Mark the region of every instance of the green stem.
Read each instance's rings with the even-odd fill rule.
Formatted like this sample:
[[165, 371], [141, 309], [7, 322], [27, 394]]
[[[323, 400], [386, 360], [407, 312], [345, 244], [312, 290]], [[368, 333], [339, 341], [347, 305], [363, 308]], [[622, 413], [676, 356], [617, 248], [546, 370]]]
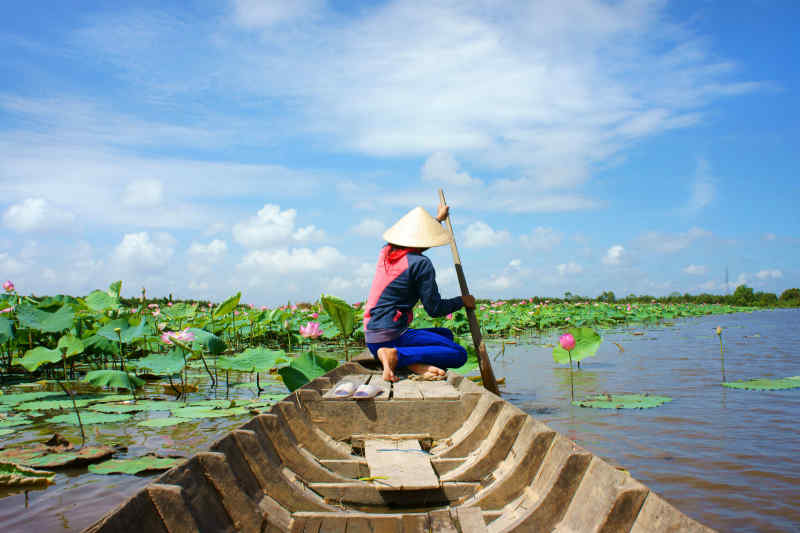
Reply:
[[721, 335], [718, 335], [720, 344], [721, 365], [722, 367], [722, 381], [726, 383], [726, 376], [724, 364], [724, 353], [722, 340]]
[[570, 362], [570, 375], [571, 397], [571, 401], [574, 401], [574, 393], [573, 372], [573, 368], [571, 356], [571, 351], [568, 351], [568, 354]]
[[64, 392], [69, 396], [72, 401], [74, 410], [76, 414], [78, 420], [81, 433], [82, 440], [81, 447], [85, 446], [85, 433], [75, 399], [71, 392], [64, 386], [63, 382], [59, 381], [58, 382]]

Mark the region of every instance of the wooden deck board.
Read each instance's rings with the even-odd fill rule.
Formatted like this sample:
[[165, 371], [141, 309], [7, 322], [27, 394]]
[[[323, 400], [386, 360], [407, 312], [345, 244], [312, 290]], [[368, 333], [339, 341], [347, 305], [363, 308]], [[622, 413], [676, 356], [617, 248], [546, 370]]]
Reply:
[[445, 381], [418, 381], [417, 384], [424, 399], [437, 399], [456, 400], [460, 399], [460, 393], [450, 384]]
[[383, 380], [382, 378], [382, 374], [375, 374], [371, 374], [369, 384], [376, 386], [382, 389], [383, 391], [373, 398], [378, 401], [381, 401], [389, 400], [392, 388], [392, 384]]
[[423, 397], [416, 382], [408, 379], [403, 379], [393, 384], [393, 399], [400, 399], [409, 400], [416, 399], [422, 399]]
[[365, 455], [370, 471], [370, 476], [383, 478], [380, 487], [389, 490], [395, 490], [404, 489], [409, 490], [432, 489], [440, 487], [440, 482], [430, 462], [430, 455], [422, 450], [419, 441], [410, 439], [406, 440], [370, 439], [365, 441]]

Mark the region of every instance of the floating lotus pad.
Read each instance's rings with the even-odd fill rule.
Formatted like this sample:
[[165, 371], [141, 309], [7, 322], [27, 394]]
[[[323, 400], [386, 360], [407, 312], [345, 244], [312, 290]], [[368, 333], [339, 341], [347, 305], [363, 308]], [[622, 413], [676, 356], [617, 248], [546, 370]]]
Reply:
[[112, 456], [115, 451], [113, 448], [105, 446], [86, 446], [77, 451], [60, 447], [51, 447], [40, 444], [32, 447], [12, 448], [0, 451], [0, 461], [8, 461], [30, 467], [41, 468], [55, 468], [77, 466], [98, 462]]
[[12, 429], [0, 429], [0, 436], [2, 436], [14, 433], [16, 431]]
[[776, 379], [758, 378], [747, 380], [740, 380], [732, 382], [723, 382], [722, 385], [729, 388], [752, 390], [782, 390], [796, 388], [800, 388], [800, 376], [789, 377]]
[[657, 396], [645, 394], [601, 394], [583, 399], [573, 401], [572, 405], [583, 407], [610, 409], [639, 409], [656, 407], [665, 403], [672, 401], [672, 398], [664, 396]]
[[144, 411], [169, 411], [176, 408], [180, 408], [183, 404], [181, 402], [173, 401], [141, 400], [135, 403], [115, 404], [98, 404], [90, 406], [90, 410], [103, 413], [130, 413]]
[[0, 461], [0, 487], [7, 488], [15, 487], [38, 488], [44, 488], [54, 483], [55, 472], [41, 471], [37, 470], [10, 462]]
[[142, 456], [142, 457], [127, 459], [112, 459], [99, 464], [93, 464], [88, 467], [89, 472], [96, 474], [136, 474], [142, 472], [167, 470], [171, 468], [182, 461], [182, 459], [158, 457], [151, 455]]
[[235, 407], [228, 409], [216, 409], [200, 406], [188, 406], [181, 408], [172, 410], [173, 415], [180, 418], [196, 419], [201, 418], [215, 418], [241, 415], [250, 413], [248, 409], [241, 407]]
[[39, 391], [37, 392], [32, 392], [16, 393], [0, 395], [0, 404], [11, 406], [17, 405], [24, 402], [28, 402], [42, 399], [47, 397], [58, 396], [64, 396], [62, 392], [55, 392]]
[[0, 428], [8, 428], [12, 427], [19, 426], [29, 425], [35, 422], [26, 416], [21, 414], [18, 414], [13, 416], [5, 418], [0, 418]]
[[[121, 422], [131, 419], [131, 415], [125, 414], [109, 414], [90, 411], [81, 411], [80, 421], [84, 425]], [[68, 424], [79, 427], [78, 416], [73, 412], [52, 417], [47, 420], [50, 423], [61, 423]]]
[[170, 417], [148, 419], [140, 422], [136, 426], [143, 427], [154, 427], [152, 428], [167, 427], [177, 425], [186, 422], [193, 421], [189, 418], [183, 418], [175, 416]]

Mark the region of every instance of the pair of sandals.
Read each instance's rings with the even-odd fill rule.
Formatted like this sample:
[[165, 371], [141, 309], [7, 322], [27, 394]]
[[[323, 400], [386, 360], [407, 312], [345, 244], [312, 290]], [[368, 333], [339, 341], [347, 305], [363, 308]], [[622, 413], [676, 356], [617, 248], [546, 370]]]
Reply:
[[357, 386], [351, 382], [344, 382], [337, 385], [332, 394], [337, 398], [352, 398], [357, 400], [374, 398], [384, 390], [376, 385], [368, 384], [364, 384]]

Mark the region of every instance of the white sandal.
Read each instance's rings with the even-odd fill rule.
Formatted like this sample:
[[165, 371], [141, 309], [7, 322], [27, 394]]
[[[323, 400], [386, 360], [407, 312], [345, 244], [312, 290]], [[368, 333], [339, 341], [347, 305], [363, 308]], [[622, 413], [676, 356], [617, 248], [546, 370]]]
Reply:
[[377, 386], [371, 384], [367, 385], [365, 384], [358, 387], [353, 395], [353, 398], [358, 400], [361, 399], [368, 399], [373, 398], [379, 394], [384, 390]]
[[338, 398], [345, 398], [349, 397], [354, 394], [355, 389], [355, 385], [351, 382], [343, 382], [338, 384], [334, 390], [333, 395]]

